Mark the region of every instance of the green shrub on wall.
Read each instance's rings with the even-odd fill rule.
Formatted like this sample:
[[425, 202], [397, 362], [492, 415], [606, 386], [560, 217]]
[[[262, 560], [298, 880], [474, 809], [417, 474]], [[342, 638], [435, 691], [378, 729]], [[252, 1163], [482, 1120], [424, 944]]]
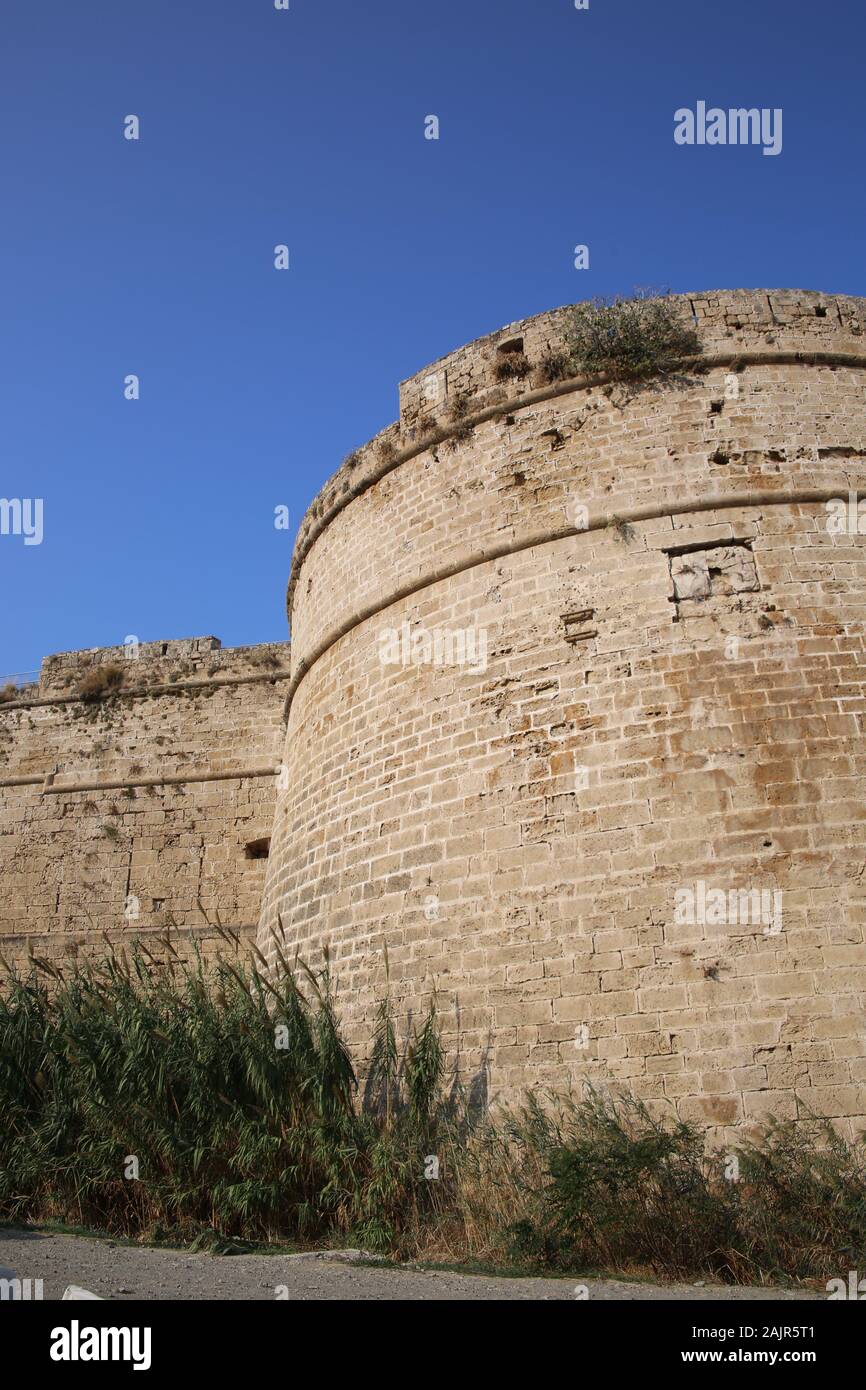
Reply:
[[574, 373], [584, 375], [605, 375], [617, 380], [633, 380], [651, 377], [668, 372], [683, 360], [700, 354], [702, 348], [693, 326], [684, 322], [674, 300], [648, 292], [643, 292], [630, 299], [597, 299], [577, 305], [571, 313], [568, 328], [568, 344]]

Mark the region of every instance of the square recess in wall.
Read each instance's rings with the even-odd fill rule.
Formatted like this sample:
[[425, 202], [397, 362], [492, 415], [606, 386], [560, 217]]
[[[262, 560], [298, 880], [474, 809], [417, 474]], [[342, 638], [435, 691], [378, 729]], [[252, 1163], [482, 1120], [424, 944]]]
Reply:
[[678, 613], [693, 611], [681, 605], [699, 605], [716, 598], [727, 598], [740, 593], [759, 592], [760, 586], [750, 542], [722, 542], [715, 545], [694, 545], [666, 550], [673, 587], [671, 599], [676, 605]]

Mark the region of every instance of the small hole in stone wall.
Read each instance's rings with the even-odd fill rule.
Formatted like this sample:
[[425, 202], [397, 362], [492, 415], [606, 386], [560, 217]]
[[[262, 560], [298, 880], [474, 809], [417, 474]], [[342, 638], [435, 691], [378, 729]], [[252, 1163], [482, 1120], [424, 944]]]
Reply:
[[710, 407], [711, 414], [721, 414], [723, 409], [723, 401], [712, 401]]
[[827, 311], [825, 307], [821, 306], [815, 306], [815, 316], [822, 318], [827, 317]]
[[710, 463], [720, 466], [726, 466], [729, 462], [729, 456], [723, 450], [716, 450], [710, 457]]
[[165, 899], [154, 898], [152, 901], [152, 907], [153, 911], [157, 912], [163, 910]]
[[524, 342], [523, 338], [516, 338], [497, 345], [499, 354], [519, 354], [524, 352]]
[[164, 656], [168, 653], [168, 643], [161, 643], [161, 655]]
[[270, 843], [270, 837], [264, 837], [248, 842], [245, 846], [244, 853], [245, 859], [252, 860], [266, 859], [269, 857]]

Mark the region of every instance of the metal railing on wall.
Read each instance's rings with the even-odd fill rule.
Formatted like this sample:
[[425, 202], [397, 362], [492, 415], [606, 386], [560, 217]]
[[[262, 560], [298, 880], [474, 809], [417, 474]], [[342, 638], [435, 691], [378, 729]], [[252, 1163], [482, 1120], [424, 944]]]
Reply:
[[13, 673], [4, 675], [0, 675], [0, 689], [6, 688], [11, 686], [16, 688], [39, 683], [40, 671], [32, 671]]

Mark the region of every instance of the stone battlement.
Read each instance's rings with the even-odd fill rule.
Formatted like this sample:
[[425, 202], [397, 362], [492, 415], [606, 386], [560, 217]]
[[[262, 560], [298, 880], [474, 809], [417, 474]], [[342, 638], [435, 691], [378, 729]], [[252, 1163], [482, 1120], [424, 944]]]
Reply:
[[284, 642], [225, 649], [218, 638], [209, 637], [140, 643], [135, 638], [120, 646], [88, 649], [54, 654], [43, 658], [37, 687], [28, 687], [39, 697], [75, 698], [82, 682], [92, 670], [118, 666], [125, 675], [117, 693], [145, 690], [150, 687], [186, 683], [190, 681], [211, 681], [229, 677], [267, 677], [271, 675], [287, 676], [289, 669], [289, 644]]
[[218, 923], [248, 937], [257, 915], [264, 877], [280, 755], [282, 702], [291, 660], [288, 642], [224, 649], [215, 636], [58, 653], [44, 658], [38, 683], [4, 691], [0, 712], [0, 953], [22, 965], [30, 952], [49, 959], [105, 948], [104, 932], [112, 942], [148, 941], [150, 950], [166, 953], [159, 939], [171, 930], [175, 951], [212, 950], [219, 944]]
[[[431, 442], [444, 442], [463, 431], [488, 411], [495, 415], [582, 388], [583, 381], [549, 381], [546, 364], [567, 348], [569, 305], [506, 326], [440, 358], [399, 384], [400, 419], [348, 456], [313, 501], [298, 531], [289, 583], [289, 619], [300, 566], [315, 538], [342, 508], [402, 462], [412, 458]], [[866, 358], [866, 300], [809, 291], [738, 290], [671, 296], [685, 323], [694, 326], [706, 357], [738, 363], [746, 353], [759, 353], [768, 360], [785, 358], [792, 353], [825, 354]], [[527, 360], [526, 376], [498, 379], [502, 360], [519, 353]]]

